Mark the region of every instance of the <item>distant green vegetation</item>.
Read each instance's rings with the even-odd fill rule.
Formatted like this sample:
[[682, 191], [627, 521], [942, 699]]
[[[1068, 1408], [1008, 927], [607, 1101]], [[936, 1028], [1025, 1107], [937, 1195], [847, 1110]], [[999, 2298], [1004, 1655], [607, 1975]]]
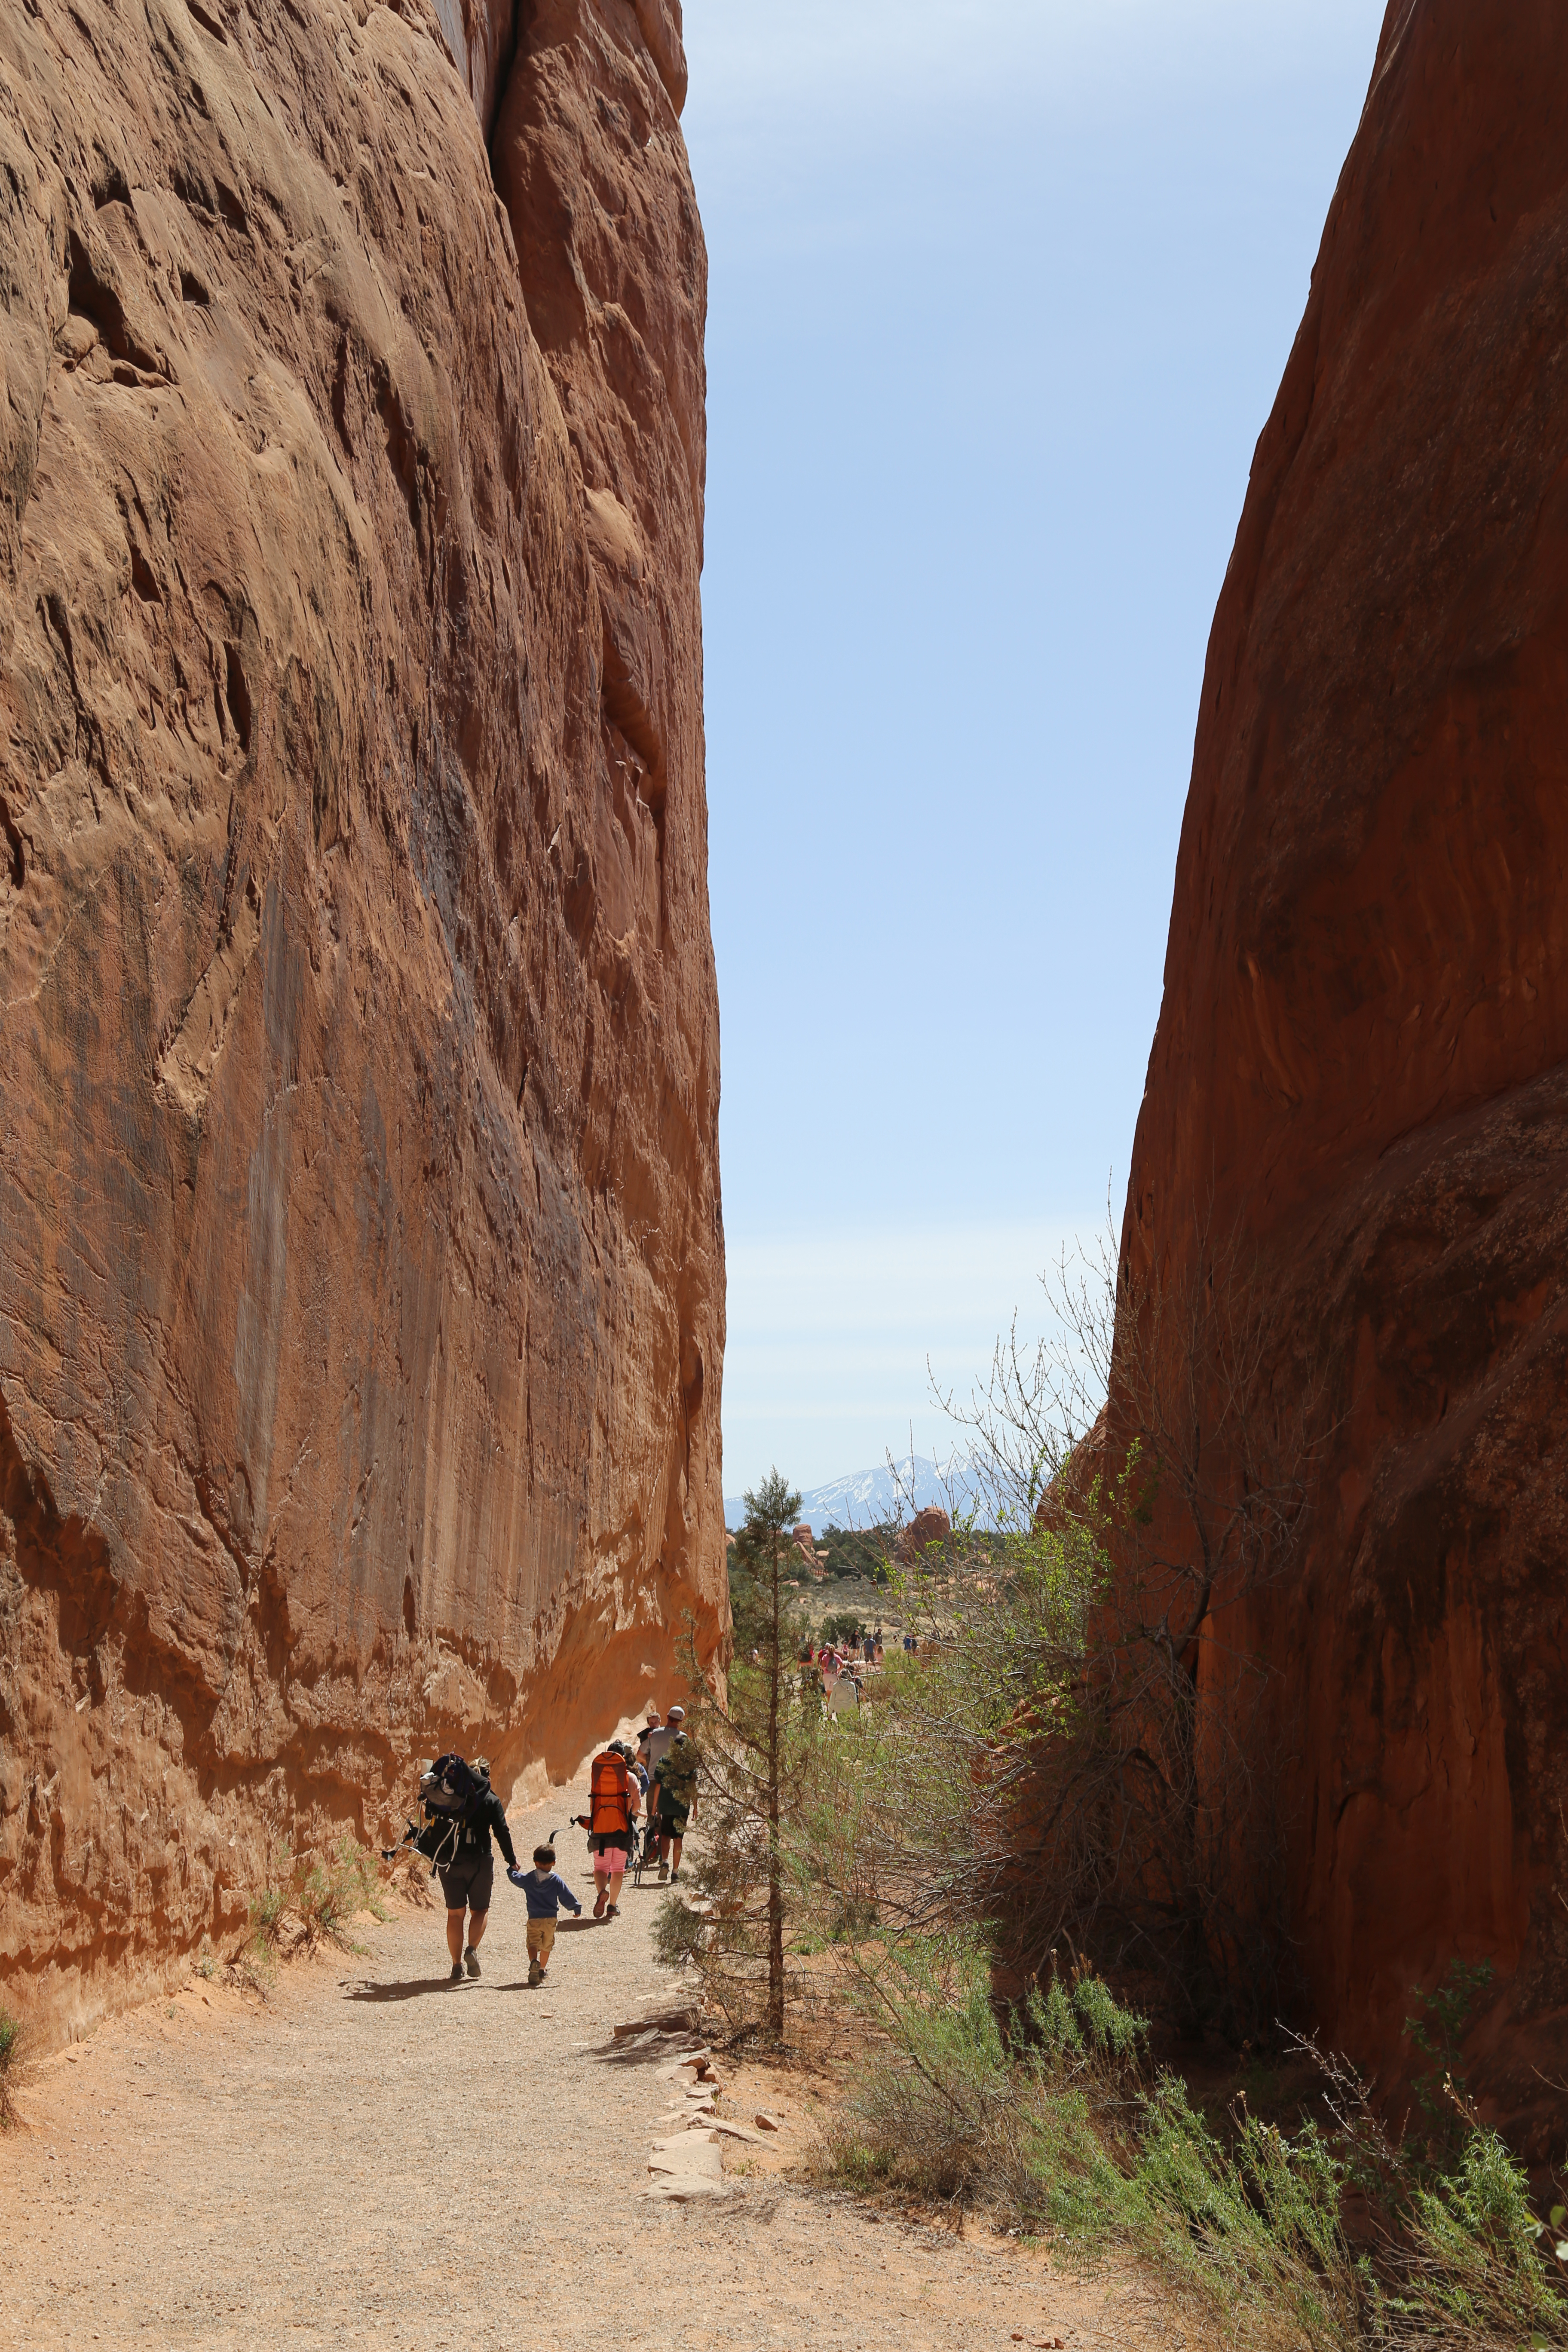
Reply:
[[862, 1530], [845, 1530], [834, 1526], [816, 1536], [816, 1549], [827, 1555], [824, 1571], [830, 1579], [852, 1579], [884, 1584], [889, 1580], [889, 1567], [900, 1532], [892, 1522]]

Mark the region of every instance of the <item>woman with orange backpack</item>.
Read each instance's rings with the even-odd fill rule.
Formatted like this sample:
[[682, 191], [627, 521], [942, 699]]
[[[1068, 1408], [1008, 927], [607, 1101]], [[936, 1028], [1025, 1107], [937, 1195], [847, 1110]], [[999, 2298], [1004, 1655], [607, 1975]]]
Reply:
[[616, 1740], [594, 1759], [590, 1775], [589, 1837], [596, 1892], [595, 1917], [617, 1916], [620, 1895], [631, 1839], [633, 1821], [641, 1802], [640, 1784], [632, 1771], [624, 1744]]

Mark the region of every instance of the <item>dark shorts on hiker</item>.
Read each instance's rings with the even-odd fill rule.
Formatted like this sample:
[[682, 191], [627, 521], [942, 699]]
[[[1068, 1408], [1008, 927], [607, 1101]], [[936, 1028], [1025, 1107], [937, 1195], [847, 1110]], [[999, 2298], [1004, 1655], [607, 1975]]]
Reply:
[[666, 1794], [658, 1819], [658, 1831], [660, 1837], [683, 1839], [686, 1833], [689, 1808], [674, 1804]]
[[591, 1851], [596, 1855], [618, 1852], [624, 1860], [628, 1848], [630, 1832], [625, 1829], [593, 1833], [590, 1840]]
[[454, 1862], [437, 1871], [447, 1910], [461, 1910], [466, 1906], [477, 1914], [486, 1913], [490, 1905], [494, 1873], [493, 1855], [488, 1838], [483, 1848], [461, 1849]]

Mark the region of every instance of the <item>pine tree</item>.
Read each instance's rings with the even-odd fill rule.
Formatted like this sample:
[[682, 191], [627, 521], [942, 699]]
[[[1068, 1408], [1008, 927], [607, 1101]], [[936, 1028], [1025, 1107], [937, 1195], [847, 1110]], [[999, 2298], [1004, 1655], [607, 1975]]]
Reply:
[[783, 2037], [785, 2003], [786, 1839], [791, 1811], [820, 1718], [819, 1687], [797, 1670], [796, 1654], [803, 1629], [785, 1586], [799, 1559], [791, 1536], [802, 1498], [776, 1469], [744, 1498], [747, 1518], [732, 1547], [731, 1589], [733, 1639], [726, 1706], [699, 1698], [708, 1835], [693, 1876], [709, 1909], [683, 1940], [727, 2008], [760, 1979], [765, 1958], [765, 2032], [774, 2041]]

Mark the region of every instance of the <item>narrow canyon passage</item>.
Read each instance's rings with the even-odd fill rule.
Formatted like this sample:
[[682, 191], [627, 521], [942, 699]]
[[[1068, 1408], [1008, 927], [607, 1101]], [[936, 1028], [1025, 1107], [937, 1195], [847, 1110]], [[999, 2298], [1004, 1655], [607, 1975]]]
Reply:
[[[500, 1876], [479, 1980], [448, 1987], [439, 1911], [356, 1929], [367, 1950], [284, 1969], [264, 2011], [203, 1981], [118, 2021], [42, 2065], [23, 2086], [26, 2127], [0, 2143], [0, 2347], [512, 2347], [545, 2341], [667, 2348], [813, 2345], [902, 2352], [1059, 2342], [1073, 2348], [1197, 2346], [1200, 2335], [1145, 2305], [1130, 2285], [1058, 2278], [1037, 2254], [882, 2218], [770, 2174], [744, 2142], [725, 2148], [731, 2194], [720, 2202], [673, 2205], [647, 2200], [649, 2150], [681, 2094], [664, 2063], [614, 2057], [611, 2028], [672, 1990], [650, 1956], [657, 1887], [627, 1888], [620, 1919], [595, 1927], [580, 1832], [561, 1838], [562, 1870], [587, 1905], [581, 1927], [563, 1916], [550, 1979], [528, 1990], [523, 1902]], [[786, 2160], [808, 2148], [810, 2097], [804, 2077], [773, 2077]], [[584, 1790], [555, 1791], [547, 1807], [512, 1821], [520, 1854], [581, 1807]]]

